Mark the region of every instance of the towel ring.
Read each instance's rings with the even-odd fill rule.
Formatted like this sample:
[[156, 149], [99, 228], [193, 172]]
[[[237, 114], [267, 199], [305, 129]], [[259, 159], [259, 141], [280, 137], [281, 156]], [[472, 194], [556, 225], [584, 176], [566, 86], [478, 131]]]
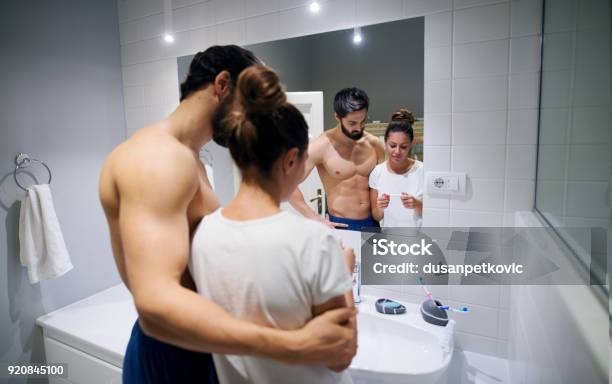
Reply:
[[17, 177], [17, 170], [22, 169], [29, 167], [33, 163], [38, 163], [44, 166], [48, 172], [49, 176], [48, 184], [50, 184], [52, 179], [52, 174], [50, 169], [44, 161], [36, 159], [31, 158], [28, 154], [21, 153], [15, 157], [15, 168], [13, 173], [14, 179], [16, 183], [22, 190], [27, 191], [25, 187], [20, 184]]

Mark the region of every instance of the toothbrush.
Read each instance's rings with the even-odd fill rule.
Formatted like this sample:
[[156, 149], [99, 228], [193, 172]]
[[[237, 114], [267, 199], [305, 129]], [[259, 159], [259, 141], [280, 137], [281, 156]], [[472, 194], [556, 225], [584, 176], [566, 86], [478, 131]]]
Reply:
[[423, 278], [421, 277], [419, 277], [419, 280], [423, 289], [426, 294], [426, 295], [430, 300], [435, 301], [432, 294], [426, 287], [423, 283]]
[[456, 309], [457, 308], [453, 308], [447, 305], [445, 306], [438, 306], [438, 308], [445, 310], [454, 312], [459, 313], [467, 313], [469, 309], [467, 309], [469, 308], [464, 306]]

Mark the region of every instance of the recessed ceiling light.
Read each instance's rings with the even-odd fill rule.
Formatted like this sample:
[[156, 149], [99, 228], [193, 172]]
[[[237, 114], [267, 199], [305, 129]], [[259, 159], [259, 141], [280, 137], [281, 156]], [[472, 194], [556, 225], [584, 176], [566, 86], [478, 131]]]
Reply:
[[173, 35], [169, 34], [170, 33], [165, 33], [163, 36], [164, 41], [168, 43], [172, 43], [174, 42], [174, 38]]
[[318, 13], [320, 10], [320, 6], [318, 2], [316, 1], [312, 1], [309, 8], [312, 13]]
[[359, 27], [355, 27], [354, 29], [353, 42], [356, 44], [360, 44], [362, 41], [361, 28]]

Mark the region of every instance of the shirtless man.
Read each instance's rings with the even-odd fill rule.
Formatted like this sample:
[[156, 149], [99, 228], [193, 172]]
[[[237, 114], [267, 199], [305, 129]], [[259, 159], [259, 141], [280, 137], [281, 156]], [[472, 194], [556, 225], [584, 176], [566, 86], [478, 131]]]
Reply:
[[205, 383], [217, 382], [209, 353], [242, 354], [265, 356], [290, 363], [309, 364], [322, 364], [339, 370], [347, 367], [356, 351], [356, 336], [353, 330], [342, 325], [355, 317], [354, 310], [345, 308], [326, 312], [315, 318], [299, 330], [286, 331], [258, 326], [232, 317], [220, 307], [195, 292], [195, 287], [187, 269], [191, 236], [203, 216], [216, 210], [219, 205], [198, 155], [201, 147], [212, 138], [212, 117], [219, 104], [230, 100], [237, 77], [243, 69], [258, 62], [251, 52], [236, 46], [215, 46], [197, 54], [192, 61], [187, 79], [181, 86], [181, 102], [175, 111], [164, 120], [139, 130], [110, 154], [102, 169], [99, 188], [100, 198], [109, 224], [113, 253], [121, 278], [131, 292], [139, 317], [133, 328], [123, 365], [124, 383]]
[[[335, 118], [338, 123], [335, 128], [326, 131], [309, 144], [305, 178], [309, 175], [315, 165], [327, 195], [329, 218], [327, 224], [335, 227], [358, 231], [363, 228], [379, 226], [371, 216], [368, 180], [369, 175], [376, 165], [385, 160], [384, 147], [376, 137], [364, 131], [370, 99], [365, 92], [357, 88], [347, 88], [338, 92], [334, 99]], [[306, 217], [322, 220], [305, 202], [303, 196], [299, 189], [293, 195], [291, 201], [292, 206]]]

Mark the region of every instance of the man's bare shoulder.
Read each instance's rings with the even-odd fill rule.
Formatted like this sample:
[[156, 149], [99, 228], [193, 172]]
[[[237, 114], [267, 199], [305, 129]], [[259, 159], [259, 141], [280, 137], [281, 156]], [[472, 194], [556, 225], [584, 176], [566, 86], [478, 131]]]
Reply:
[[365, 145], [370, 149], [368, 150], [374, 150], [376, 154], [378, 163], [384, 161], [385, 157], [385, 150], [383, 145], [378, 137], [371, 134], [367, 132], [364, 132], [364, 137], [363, 137]]
[[368, 132], [364, 131], [363, 142], [371, 146], [376, 147], [382, 147], [382, 145], [379, 138]]
[[331, 143], [329, 135], [330, 131], [324, 131], [321, 135], [309, 142], [308, 152], [310, 158], [316, 162], [321, 161], [328, 148], [331, 146]]
[[122, 196], [134, 194], [156, 195], [161, 196], [170, 193], [186, 193], [197, 188], [197, 164], [193, 152], [174, 137], [153, 126], [138, 131], [131, 137], [113, 150], [104, 163], [100, 180], [101, 194], [103, 186], [111, 183]]

